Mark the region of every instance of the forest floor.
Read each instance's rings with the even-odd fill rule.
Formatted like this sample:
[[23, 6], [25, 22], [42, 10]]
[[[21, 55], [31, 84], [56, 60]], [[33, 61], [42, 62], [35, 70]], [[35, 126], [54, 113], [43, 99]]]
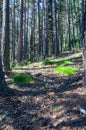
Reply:
[[[74, 66], [81, 69], [78, 73], [71, 76], [63, 76], [55, 72], [54, 69], [57, 65], [47, 66], [42, 66], [40, 62], [31, 64], [32, 68], [26, 68], [15, 70], [12, 71], [9, 78], [8, 77], [7, 82], [10, 88], [14, 89], [15, 94], [11, 94], [0, 97], [0, 130], [86, 130], [86, 115], [81, 114], [77, 107], [80, 106], [85, 109], [86, 109], [86, 94], [84, 90], [82, 77], [83, 79], [83, 73], [82, 58], [81, 57], [77, 58], [74, 58], [73, 61], [75, 64]], [[36, 79], [36, 80], [24, 85], [16, 85], [12, 83], [11, 82], [11, 78], [18, 73], [31, 73]], [[69, 57], [73, 56], [72, 53]], [[66, 57], [64, 56], [67, 60], [67, 55]]]

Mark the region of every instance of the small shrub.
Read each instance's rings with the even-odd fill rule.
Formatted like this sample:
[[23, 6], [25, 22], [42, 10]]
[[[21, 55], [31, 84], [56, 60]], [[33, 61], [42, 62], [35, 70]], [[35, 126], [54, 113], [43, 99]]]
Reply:
[[13, 80], [14, 83], [20, 83], [20, 84], [24, 83], [28, 83], [36, 78], [32, 77], [34, 76], [23, 74], [19, 74], [15, 76], [14, 76], [12, 80]]

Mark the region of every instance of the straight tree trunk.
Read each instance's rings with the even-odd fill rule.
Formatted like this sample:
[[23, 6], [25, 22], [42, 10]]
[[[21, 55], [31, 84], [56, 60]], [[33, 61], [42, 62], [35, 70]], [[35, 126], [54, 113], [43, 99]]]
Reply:
[[69, 50], [71, 50], [71, 46], [70, 37], [70, 0], [67, 0], [67, 41]]
[[44, 56], [45, 50], [44, 52], [45, 44], [45, 39], [44, 36], [45, 32], [44, 28], [45, 30], [44, 23], [45, 17], [44, 16], [45, 12], [44, 1], [43, 1], [42, 5], [43, 5], [42, 18], [42, 31], [43, 29], [42, 34], [42, 56]]
[[41, 38], [40, 40], [41, 36], [40, 23], [40, 1], [38, 0], [37, 2], [38, 12], [37, 10], [38, 14], [38, 58], [41, 54]]
[[[2, 68], [2, 57], [1, 57], [1, 40], [0, 40], [0, 95], [3, 95], [3, 93], [6, 89], [7, 88], [7, 85], [5, 81], [4, 73]], [[2, 19], [0, 19], [0, 38], [1, 38], [1, 31], [2, 31], [2, 28], [1, 28], [2, 26], [1, 25], [2, 25]], [[2, 14], [0, 13], [0, 15], [1, 17], [0, 18], [2, 18]], [[0, 8], [2, 10], [2, 8], [0, 4]], [[1, 3], [0, 3], [1, 4]]]
[[48, 55], [48, 50], [49, 52], [48, 47], [48, 1], [46, 0], [44, 2], [45, 11], [44, 12], [44, 57], [47, 57]]
[[2, 3], [0, 3], [0, 46], [1, 44], [1, 38], [2, 26]]
[[[49, 56], [52, 56], [53, 53], [53, 55], [56, 54], [52, 51], [54, 50], [55, 52], [55, 50], [53, 43], [53, 39], [52, 41], [53, 37], [53, 15], [52, 2], [53, 2], [55, 1], [49, 0], [48, 3], [48, 24], [49, 22], [48, 27], [48, 35], [49, 47], [48, 45], [49, 49]], [[53, 49], [53, 48], [54, 48], [54, 49]]]
[[83, 25], [82, 26], [83, 28], [81, 33], [83, 34], [81, 34], [82, 38], [83, 42], [82, 40], [83, 44], [83, 59], [84, 73], [84, 84], [85, 94], [86, 92], [86, 1], [84, 0], [82, 0], [82, 19]]
[[53, 30], [52, 43], [52, 53], [55, 57], [55, 46], [57, 41], [57, 37], [55, 36], [57, 36], [56, 27], [56, 19], [55, 14], [56, 16], [55, 12], [56, 14], [55, 7], [55, 1], [56, 0], [52, 1], [52, 11], [53, 21], [53, 25], [52, 23]]
[[84, 31], [84, 0], [82, 0], [82, 14], [80, 24], [81, 34], [81, 38], [80, 39], [82, 45], [83, 43]]
[[[28, 29], [27, 20], [27, 15], [30, 13], [27, 13], [26, 4], [26, 0], [25, 1], [25, 6], [24, 19], [24, 42], [23, 55], [23, 59], [26, 60], [27, 59], [27, 55], [28, 43], [27, 39], [28, 35], [28, 31], [27, 27]], [[29, 11], [29, 6], [28, 8]], [[29, 3], [27, 4], [29, 5]], [[29, 2], [29, 1], [28, 0], [28, 2]]]
[[8, 0], [3, 0], [3, 9], [2, 24], [2, 32], [1, 45], [1, 49], [2, 63], [2, 67], [4, 72], [8, 71], [10, 68], [10, 54], [9, 56], [10, 52], [10, 45], [9, 41], [10, 43], [9, 37], [10, 33], [9, 28], [9, 0], [7, 1]]
[[35, 38], [35, 6], [34, 2], [36, 1], [32, 0], [32, 20], [31, 27], [31, 31], [30, 44], [30, 61], [32, 61], [33, 63], [34, 59], [34, 52]]
[[15, 30], [16, 32], [15, 27], [15, 0], [13, 2], [12, 15], [12, 66], [14, 64], [15, 60], [15, 37], [16, 39], [15, 34]]
[[75, 31], [74, 20], [73, 13], [74, 15], [73, 10], [71, 7], [72, 17], [72, 46], [74, 49], [75, 45]]
[[17, 59], [18, 63], [22, 63], [21, 62], [23, 59], [23, 0], [20, 0], [20, 20], [19, 27], [19, 31], [18, 44], [18, 48]]

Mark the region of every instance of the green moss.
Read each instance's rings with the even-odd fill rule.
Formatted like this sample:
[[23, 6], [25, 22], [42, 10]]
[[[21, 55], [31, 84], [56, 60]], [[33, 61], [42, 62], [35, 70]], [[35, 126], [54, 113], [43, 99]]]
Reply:
[[61, 74], [64, 75], [71, 75], [76, 73], [80, 70], [76, 68], [66, 67], [56, 67], [55, 70], [56, 72]]
[[60, 64], [61, 67], [74, 64], [73, 62], [69, 61], [62, 61]]
[[14, 83], [22, 83], [20, 84], [24, 83], [28, 83], [36, 78], [32, 77], [34, 76], [23, 74], [19, 74], [15, 76], [14, 76], [12, 80]]
[[61, 61], [52, 60], [48, 60], [46, 61], [45, 61], [41, 64], [44, 65], [50, 65], [59, 64], [60, 66], [64, 66], [73, 64], [73, 62], [67, 60], [63, 61], [65, 60]]
[[57, 64], [57, 61], [53, 60], [49, 60], [45, 61], [41, 64], [44, 65], [52, 65]]

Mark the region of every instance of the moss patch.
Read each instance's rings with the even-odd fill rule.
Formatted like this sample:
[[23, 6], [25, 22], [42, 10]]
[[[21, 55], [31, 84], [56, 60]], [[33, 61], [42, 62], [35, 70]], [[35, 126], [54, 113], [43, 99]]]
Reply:
[[53, 60], [49, 60], [45, 61], [41, 64], [44, 65], [52, 65], [57, 64], [57, 61]]
[[74, 74], [78, 72], [80, 70], [76, 68], [66, 67], [56, 67], [55, 70], [56, 72], [62, 74], [62, 75], [66, 75], [66, 76]]
[[59, 64], [61, 66], [65, 66], [73, 64], [74, 63], [68, 60], [59, 61], [53, 60], [48, 60], [44, 62], [43, 61], [42, 65], [46, 65], [44, 66], [49, 65]]
[[60, 64], [61, 67], [74, 64], [73, 62], [65, 60], [66, 61], [62, 61]]
[[24, 74], [19, 74], [15, 76], [14, 76], [12, 80], [15, 84], [16, 83], [23, 84], [28, 83], [33, 80], [35, 80], [35, 78], [33, 76]]

